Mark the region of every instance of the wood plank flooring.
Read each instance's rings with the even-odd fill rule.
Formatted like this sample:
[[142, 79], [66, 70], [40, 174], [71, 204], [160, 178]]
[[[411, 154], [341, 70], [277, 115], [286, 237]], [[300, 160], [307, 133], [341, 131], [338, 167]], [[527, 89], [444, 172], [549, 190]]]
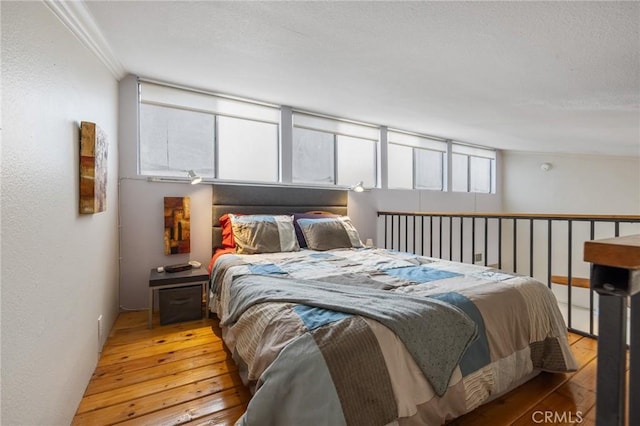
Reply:
[[[236, 366], [221, 340], [217, 320], [207, 319], [159, 327], [157, 316], [152, 330], [147, 329], [146, 311], [121, 313], [103, 349], [102, 355], [73, 420], [73, 425], [109, 425], [113, 424], [136, 425], [232, 425], [245, 410], [250, 394], [239, 378]], [[595, 340], [569, 333], [569, 341], [580, 366], [578, 372], [565, 374], [544, 373], [511, 392], [450, 423], [459, 426], [492, 425], [530, 425], [541, 419], [545, 412], [566, 413], [563, 418], [556, 418], [554, 424], [577, 424], [577, 415], [582, 419], [581, 425], [595, 425], [595, 389], [597, 345]]]

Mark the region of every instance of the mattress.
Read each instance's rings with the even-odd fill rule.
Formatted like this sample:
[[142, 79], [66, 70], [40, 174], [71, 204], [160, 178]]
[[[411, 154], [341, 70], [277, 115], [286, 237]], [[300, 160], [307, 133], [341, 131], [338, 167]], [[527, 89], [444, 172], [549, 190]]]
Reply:
[[552, 292], [543, 284], [531, 278], [481, 266], [453, 262], [406, 253], [374, 248], [354, 248], [323, 251], [302, 250], [294, 252], [246, 255], [226, 254], [218, 257], [212, 269], [210, 308], [220, 319], [224, 340], [238, 366], [244, 381], [253, 394], [246, 412], [238, 421], [238, 425], [371, 425], [440, 424], [464, 414], [521, 384], [540, 371], [564, 372], [576, 370], [577, 365], [568, 345], [565, 325]]

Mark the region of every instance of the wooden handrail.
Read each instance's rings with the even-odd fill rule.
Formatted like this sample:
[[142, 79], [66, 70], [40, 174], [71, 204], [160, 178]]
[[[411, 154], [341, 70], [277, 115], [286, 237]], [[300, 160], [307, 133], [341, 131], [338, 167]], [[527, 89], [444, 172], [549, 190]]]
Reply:
[[[571, 282], [572, 287], [577, 287], [590, 289], [590, 280], [587, 278], [576, 277], [572, 277]], [[568, 285], [569, 280], [567, 276], [551, 275], [551, 282], [555, 284], [564, 285]]]
[[614, 221], [640, 221], [640, 215], [599, 215], [577, 214], [552, 214], [530, 213], [503, 213], [495, 212], [491, 213], [449, 212], [405, 212], [377, 211], [378, 216], [383, 215], [398, 215], [421, 216], [456, 217], [503, 218], [507, 219], [511, 218], [520, 219], [549, 219], [566, 220], [570, 219], [575, 220]]

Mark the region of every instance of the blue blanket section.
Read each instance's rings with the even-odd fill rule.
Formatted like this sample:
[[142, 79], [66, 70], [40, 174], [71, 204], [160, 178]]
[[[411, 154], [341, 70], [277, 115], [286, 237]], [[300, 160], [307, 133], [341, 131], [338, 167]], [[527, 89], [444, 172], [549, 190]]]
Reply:
[[249, 269], [252, 274], [266, 275], [271, 274], [288, 274], [276, 265], [272, 263], [267, 264], [253, 264], [249, 265]]
[[250, 400], [246, 411], [235, 426], [316, 425], [321, 418], [323, 425], [340, 426], [346, 425], [340, 398], [337, 393], [332, 377], [322, 353], [310, 333], [305, 333], [292, 341], [281, 350], [277, 358], [263, 373], [254, 395]]
[[432, 268], [424, 266], [408, 266], [406, 267], [394, 268], [383, 270], [386, 274], [398, 277], [412, 282], [423, 283], [459, 276], [462, 274]]
[[392, 330], [403, 343], [439, 397], [446, 392], [452, 374], [472, 340], [476, 338], [477, 326], [460, 308], [433, 298], [412, 296], [393, 292], [334, 283], [286, 278], [273, 275], [246, 275], [235, 277], [230, 288], [229, 301], [229, 315], [220, 324], [224, 326], [235, 323], [247, 309], [255, 304], [269, 302], [290, 302], [358, 315], [374, 319]]
[[465, 376], [487, 365], [491, 362], [487, 338], [485, 325], [480, 312], [472, 301], [460, 294], [455, 292], [450, 292], [437, 295], [429, 296], [456, 306], [466, 313], [476, 324], [478, 329], [478, 333], [477, 337], [469, 346], [462, 358], [460, 364], [462, 375]]
[[312, 307], [305, 305], [296, 305], [293, 309], [298, 315], [308, 330], [310, 331], [327, 324], [335, 322], [352, 316], [344, 313], [321, 308]]
[[338, 257], [330, 253], [313, 253], [309, 255], [309, 257], [319, 259], [329, 259], [336, 258]]

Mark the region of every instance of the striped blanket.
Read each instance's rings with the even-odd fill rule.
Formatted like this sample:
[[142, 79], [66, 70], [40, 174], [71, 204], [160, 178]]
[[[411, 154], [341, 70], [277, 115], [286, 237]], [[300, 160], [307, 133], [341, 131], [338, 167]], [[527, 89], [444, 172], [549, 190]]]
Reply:
[[[325, 252], [306, 251], [265, 255], [225, 255], [218, 260], [213, 271], [211, 307], [220, 316], [225, 340], [254, 395], [239, 425], [323, 424], [376, 425], [415, 423], [439, 424], [468, 412], [489, 399], [510, 389], [537, 370], [570, 371], [577, 368], [566, 339], [566, 329], [552, 293], [542, 284], [530, 278], [509, 274], [493, 269], [377, 249], [351, 249]], [[377, 293], [382, 291], [441, 302], [462, 312], [474, 323], [478, 333], [461, 357], [452, 352], [451, 357], [460, 360], [441, 389], [437, 389], [420, 366], [421, 362], [389, 325], [354, 310], [296, 299], [266, 301], [257, 297], [236, 313], [238, 286], [249, 293], [254, 282], [257, 292], [290, 280], [289, 286], [302, 285], [308, 280], [325, 284], [327, 290], [347, 285]]]
[[454, 369], [471, 342], [476, 337], [477, 326], [467, 315], [455, 306], [433, 298], [412, 296], [399, 293], [355, 286], [350, 285], [348, 280], [341, 284], [311, 280], [289, 279], [277, 277], [248, 275], [236, 278], [231, 289], [231, 306], [230, 315], [222, 325], [235, 322], [244, 311], [255, 304], [269, 302], [291, 302], [311, 307], [322, 308], [326, 310], [359, 315], [375, 320], [390, 329], [398, 336], [439, 396], [444, 394]]

